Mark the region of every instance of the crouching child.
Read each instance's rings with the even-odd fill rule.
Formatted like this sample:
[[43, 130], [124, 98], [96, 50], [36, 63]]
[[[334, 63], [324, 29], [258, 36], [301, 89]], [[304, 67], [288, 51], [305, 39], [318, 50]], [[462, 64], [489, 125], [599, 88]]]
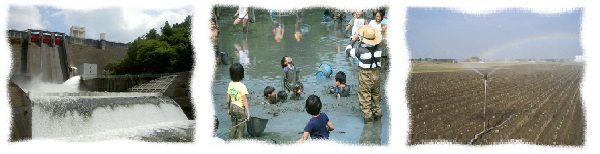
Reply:
[[305, 108], [307, 113], [311, 115], [311, 118], [306, 126], [305, 126], [303, 135], [296, 143], [303, 143], [309, 136], [313, 139], [317, 139], [328, 140], [330, 132], [334, 130], [334, 126], [326, 114], [320, 111], [322, 105], [319, 97], [315, 95], [310, 95], [307, 99], [305, 103]]
[[336, 95], [337, 98], [344, 97], [348, 97], [349, 95], [350, 88], [346, 86], [346, 75], [344, 72], [340, 71], [335, 75], [335, 86], [330, 89], [330, 94], [332, 94]]

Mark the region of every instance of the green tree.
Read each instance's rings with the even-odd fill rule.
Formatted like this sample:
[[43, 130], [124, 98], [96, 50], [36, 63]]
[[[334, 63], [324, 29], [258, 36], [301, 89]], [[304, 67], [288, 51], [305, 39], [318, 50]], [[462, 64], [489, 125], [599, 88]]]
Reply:
[[161, 28], [161, 32], [163, 37], [169, 37], [173, 35], [173, 30], [169, 24], [168, 21], [166, 21], [164, 26]]
[[158, 39], [160, 35], [158, 34], [156, 29], [152, 28], [154, 29], [152, 29], [147, 33], [145, 38], [148, 39]]
[[119, 62], [109, 62], [105, 68], [114, 74], [150, 74], [171, 73], [191, 70], [193, 65], [193, 50], [190, 37], [191, 33], [191, 16], [187, 16], [183, 23], [177, 23], [172, 26], [167, 21], [164, 26], [160, 28], [162, 34], [158, 34], [156, 29], [150, 29], [149, 32], [133, 41], [129, 46], [128, 51], [123, 59]]

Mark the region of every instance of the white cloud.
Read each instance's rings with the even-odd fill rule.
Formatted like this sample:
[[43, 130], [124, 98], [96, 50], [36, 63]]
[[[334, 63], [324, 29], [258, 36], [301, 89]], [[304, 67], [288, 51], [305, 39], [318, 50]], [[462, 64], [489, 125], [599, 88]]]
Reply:
[[21, 6], [11, 5], [9, 8], [9, 13], [7, 25], [8, 29], [20, 30], [33, 29], [42, 29], [46, 28], [41, 24], [41, 16], [39, 10], [34, 6]]
[[64, 15], [64, 24], [68, 26], [81, 26], [86, 27], [86, 38], [98, 39], [100, 33], [105, 33], [107, 41], [112, 41], [125, 43], [130, 42], [146, 33], [152, 28], [160, 29], [164, 24], [166, 20], [171, 24], [183, 22], [183, 21], [187, 15], [191, 15], [192, 11], [191, 8], [176, 9], [168, 10], [157, 10], [158, 14], [151, 14], [139, 9], [116, 7], [104, 8], [89, 10], [62, 10], [54, 15]]

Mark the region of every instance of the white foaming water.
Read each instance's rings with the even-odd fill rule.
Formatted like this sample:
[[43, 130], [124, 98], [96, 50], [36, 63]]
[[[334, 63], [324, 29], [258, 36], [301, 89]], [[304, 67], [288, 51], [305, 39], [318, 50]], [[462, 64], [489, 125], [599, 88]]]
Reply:
[[[31, 98], [33, 103], [32, 112], [32, 137], [35, 139], [52, 138], [50, 139], [71, 138], [66, 140], [84, 140], [93, 136], [91, 141], [98, 140], [99, 136], [103, 136], [108, 133], [112, 132], [114, 138], [128, 138], [141, 135], [134, 133], [143, 128], [136, 128], [141, 126], [148, 131], [159, 129], [162, 125], [156, 124], [180, 121], [189, 121], [183, 112], [173, 100], [167, 97], [104, 97], [100, 98], [78, 97], [36, 96]], [[178, 126], [181, 124], [176, 124], [173, 126]]]
[[81, 76], [77, 75], [79, 76], [74, 76], [70, 78], [64, 82], [63, 83], [63, 84], [70, 85], [79, 85], [81, 78]]
[[194, 136], [186, 133], [186, 131], [193, 132], [195, 128], [195, 121], [191, 120], [184, 120], [182, 121], [165, 122], [147, 125], [129, 128], [117, 129], [110, 130], [89, 135], [81, 135], [61, 138], [57, 138], [58, 140], [83, 142], [87, 142], [92, 141], [92, 142], [99, 141], [116, 140], [129, 139], [140, 140], [144, 140], [144, 138], [151, 138], [158, 132], [170, 131], [172, 136], [177, 136], [183, 138], [190, 138]]
[[75, 92], [79, 92], [79, 84], [81, 77], [79, 76], [75, 76], [70, 78], [66, 81], [61, 84], [44, 82], [35, 79], [31, 81], [31, 82], [27, 84], [22, 86], [22, 89], [28, 92], [39, 92], [43, 93], [54, 92], [71, 92], [71, 93]]

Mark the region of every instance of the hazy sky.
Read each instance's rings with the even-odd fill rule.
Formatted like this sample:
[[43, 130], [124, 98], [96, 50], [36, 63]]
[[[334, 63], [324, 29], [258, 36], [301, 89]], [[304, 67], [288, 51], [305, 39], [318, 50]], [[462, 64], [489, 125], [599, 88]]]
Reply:
[[7, 29], [17, 30], [38, 29], [56, 32], [63, 32], [69, 35], [70, 26], [81, 26], [86, 28], [85, 38], [99, 39], [99, 33], [105, 33], [108, 41], [127, 43], [132, 41], [136, 38], [145, 34], [152, 28], [158, 29], [164, 25], [166, 20], [171, 24], [183, 22], [187, 15], [192, 15], [192, 10], [191, 6], [186, 8], [166, 10], [151, 10], [131, 9], [119, 7], [91, 9], [89, 10], [70, 10], [46, 6], [21, 6], [11, 5], [8, 10]]
[[529, 10], [521, 9], [513, 9], [499, 10], [493, 13], [485, 14], [467, 14], [448, 8], [414, 8], [408, 8], [407, 16], [406, 39], [411, 58], [466, 58], [476, 56], [483, 58], [504, 59], [527, 58], [567, 58], [571, 59], [578, 55], [583, 55], [580, 40], [580, 33], [582, 9], [569, 10], [563, 13], [549, 14], [543, 14], [533, 13]]

